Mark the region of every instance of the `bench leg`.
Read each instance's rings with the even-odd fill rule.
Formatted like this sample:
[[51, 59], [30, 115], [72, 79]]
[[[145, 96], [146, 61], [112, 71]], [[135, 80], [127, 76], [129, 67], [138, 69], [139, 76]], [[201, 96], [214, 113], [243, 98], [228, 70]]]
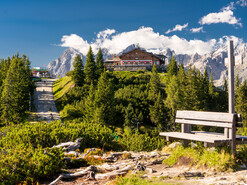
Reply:
[[204, 142], [204, 147], [208, 147], [208, 143], [206, 142]]
[[166, 141], [169, 141], [169, 136], [166, 136]]
[[225, 138], [229, 138], [229, 132], [230, 134], [229, 128], [224, 128], [224, 134]]

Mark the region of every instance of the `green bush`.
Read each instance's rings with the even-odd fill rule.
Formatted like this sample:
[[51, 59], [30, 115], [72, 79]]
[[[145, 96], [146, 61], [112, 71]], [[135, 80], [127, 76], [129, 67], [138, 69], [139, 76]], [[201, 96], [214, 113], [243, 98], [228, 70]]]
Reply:
[[[91, 151], [87, 154], [88, 156], [92, 155], [96, 155], [101, 156], [103, 155], [103, 150], [102, 150], [99, 148], [98, 147], [95, 151]], [[88, 148], [84, 150], [84, 154], [85, 153], [89, 150], [91, 149], [89, 148]]]
[[49, 154], [44, 154], [44, 150], [40, 147], [34, 148], [30, 146], [19, 145], [12, 149], [8, 149], [0, 148], [0, 184], [16, 184], [25, 181], [29, 183], [33, 181], [36, 181], [43, 178], [48, 178], [61, 171], [61, 170], [64, 165], [63, 158], [63, 154], [61, 150], [56, 148], [54, 149], [46, 149]]
[[49, 123], [25, 124], [21, 125], [9, 126], [8, 131], [4, 133], [7, 136], [3, 136], [0, 141], [0, 147], [4, 147], [7, 149], [23, 144], [24, 145], [31, 145], [36, 148], [38, 146], [47, 147], [51, 147], [60, 143], [70, 141], [74, 141], [78, 138], [84, 138], [81, 142], [81, 149], [93, 147], [103, 148], [104, 147], [107, 149], [111, 148], [111, 145], [113, 141], [112, 134], [112, 130], [105, 126], [97, 123], [86, 123], [79, 119], [62, 124], [60, 120]]
[[124, 150], [133, 151], [151, 151], [156, 149], [160, 149], [164, 146], [165, 142], [163, 138], [159, 137], [158, 132], [157, 133], [149, 134], [148, 133], [142, 134], [140, 133], [136, 130], [134, 130], [128, 127], [126, 127], [122, 136], [123, 137], [120, 137], [118, 142], [119, 142]]
[[64, 110], [60, 111], [60, 117], [63, 119], [67, 119], [65, 120], [70, 119], [68, 120], [78, 118], [83, 116], [83, 112], [79, 109], [82, 108], [75, 105], [68, 104], [62, 109]]
[[[47, 148], [62, 142], [73, 141], [80, 137], [84, 138], [81, 142], [81, 150], [91, 147], [110, 149], [114, 146], [116, 147], [115, 143], [113, 143], [112, 130], [103, 125], [96, 123], [86, 123], [80, 120], [73, 120], [73, 121], [62, 124], [61, 121], [57, 121], [50, 123], [23, 124], [6, 126], [0, 129], [0, 183], [13, 184], [21, 183], [25, 181], [29, 183], [35, 182], [43, 178], [48, 178], [61, 171], [61, 169], [64, 165], [62, 149], [51, 149]], [[67, 166], [85, 166], [85, 165], [102, 163], [103, 161], [99, 159], [88, 158], [84, 161], [73, 161]]]

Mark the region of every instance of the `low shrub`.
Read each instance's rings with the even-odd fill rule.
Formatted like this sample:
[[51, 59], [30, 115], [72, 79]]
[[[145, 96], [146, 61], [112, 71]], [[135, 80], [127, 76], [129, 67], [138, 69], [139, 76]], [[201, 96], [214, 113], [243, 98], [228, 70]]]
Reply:
[[84, 138], [81, 142], [81, 149], [96, 147], [100, 148], [111, 149], [111, 145], [113, 141], [112, 136], [112, 130], [103, 125], [96, 123], [87, 123], [82, 121], [78, 119], [62, 124], [60, 120], [49, 123], [26, 124], [20, 125], [9, 126], [8, 131], [2, 137], [0, 141], [0, 147], [11, 148], [21, 144], [25, 145], [28, 144], [32, 145], [35, 149], [39, 145], [43, 147], [51, 147], [58, 144], [63, 142], [74, 141], [78, 138]]
[[[171, 154], [168, 158], [163, 161], [163, 163], [169, 165], [167, 166], [172, 166], [176, 164], [181, 165], [187, 165], [191, 166], [202, 167], [211, 168], [217, 171], [223, 171], [232, 170], [236, 168], [236, 164], [233, 156], [228, 152], [227, 153], [225, 149], [219, 148], [216, 149], [212, 148], [202, 148], [204, 147], [195, 148], [179, 146], [178, 146], [172, 150]], [[167, 151], [169, 150], [165, 150], [163, 151]]]
[[86, 160], [88, 165], [100, 165], [106, 162], [106, 159], [101, 158], [101, 157], [87, 156], [86, 155], [85, 160]]
[[236, 160], [237, 164], [242, 165], [243, 165], [247, 166], [247, 145], [243, 145], [239, 148], [238, 149], [236, 156]]
[[121, 145], [124, 150], [133, 151], [151, 151], [156, 149], [160, 149], [164, 146], [165, 142], [163, 138], [159, 137], [159, 134], [157, 133], [147, 134], [149, 133], [142, 134], [140, 133], [136, 130], [134, 130], [128, 127], [127, 126], [124, 130], [122, 137], [119, 137], [118, 141]]
[[56, 148], [52, 149], [46, 149], [46, 153], [41, 147], [35, 148], [29, 146], [19, 145], [12, 149], [8, 149], [0, 148], [0, 184], [13, 184], [22, 183], [24, 180], [28, 183], [35, 182], [43, 178], [48, 178], [61, 171], [62, 167], [64, 166], [63, 157], [63, 152], [59, 149]]
[[[87, 155], [89, 156], [91, 155], [95, 155], [102, 156], [103, 154], [103, 150], [102, 150], [98, 148], [94, 151], [90, 151]], [[90, 150], [90, 148], [88, 148], [84, 150], [84, 153], [87, 153], [88, 150]]]

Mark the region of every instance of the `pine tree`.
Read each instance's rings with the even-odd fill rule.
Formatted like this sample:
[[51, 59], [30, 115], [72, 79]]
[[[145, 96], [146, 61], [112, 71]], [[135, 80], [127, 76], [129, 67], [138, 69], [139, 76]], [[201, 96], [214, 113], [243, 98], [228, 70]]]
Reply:
[[6, 77], [3, 84], [3, 89], [1, 99], [1, 119], [5, 124], [12, 123], [18, 123], [22, 121], [26, 115], [26, 110], [27, 112], [29, 108], [30, 86], [30, 75], [27, 74], [27, 69], [22, 59], [20, 58], [13, 57]]
[[209, 91], [208, 89], [209, 95], [209, 106], [210, 110], [214, 110], [215, 108], [216, 103], [215, 100], [216, 99], [215, 96], [214, 87], [213, 80], [213, 76], [211, 71], [209, 86]]
[[125, 109], [124, 120], [125, 118], [124, 122], [124, 126], [128, 126], [129, 127], [133, 125], [133, 119], [135, 116], [135, 112], [133, 107], [131, 103], [129, 103], [127, 107]]
[[91, 47], [91, 45], [87, 54], [86, 62], [84, 71], [85, 75], [85, 82], [88, 84], [92, 84], [90, 83], [96, 84], [97, 76], [96, 69], [96, 65], [94, 59], [94, 55]]
[[152, 107], [152, 104], [150, 107], [150, 118], [153, 123], [160, 128], [166, 127], [165, 122], [166, 124], [167, 119], [166, 118], [166, 114], [165, 114], [166, 112], [164, 104], [161, 97], [161, 95], [159, 92], [157, 99]]
[[170, 78], [174, 75], [177, 75], [178, 70], [177, 61], [175, 59], [174, 55], [173, 55], [168, 66], [168, 70], [167, 74], [168, 78]]
[[98, 82], [97, 89], [95, 95], [95, 105], [97, 108], [98, 114], [96, 119], [99, 120], [100, 120], [104, 123], [111, 124], [114, 122], [115, 109], [114, 108], [114, 93], [113, 86], [111, 80], [107, 77], [107, 73], [105, 72], [103, 72]]
[[100, 77], [103, 72], [104, 72], [105, 68], [103, 56], [101, 48], [99, 48], [96, 59], [97, 73], [98, 77]]
[[217, 105], [218, 103], [218, 111], [223, 112], [228, 112], [228, 89], [227, 80], [225, 79], [223, 87], [221, 93], [220, 91], [219, 99]]
[[209, 103], [209, 79], [207, 69], [207, 67], [205, 67], [205, 69], [202, 81], [202, 101], [201, 99], [202, 103], [202, 107], [203, 106], [202, 110], [208, 110], [209, 108], [208, 101]]
[[156, 98], [157, 100], [158, 95], [160, 92], [160, 77], [158, 73], [156, 65], [154, 63], [152, 70], [151, 78], [150, 79], [149, 86], [148, 99], [154, 102], [155, 102]]
[[166, 87], [166, 92], [167, 96], [165, 102], [166, 106], [171, 109], [171, 116], [173, 116], [174, 117], [176, 112], [178, 108], [179, 105], [180, 107], [182, 103], [180, 98], [181, 98], [180, 92], [181, 94], [178, 78], [174, 75], [173, 77], [172, 75], [170, 82]]
[[186, 83], [186, 87], [184, 93], [184, 108], [188, 110], [199, 110], [200, 104], [198, 89], [198, 85], [197, 74], [195, 67], [189, 67], [188, 72]]
[[92, 122], [94, 119], [96, 107], [95, 106], [95, 91], [94, 86], [91, 82], [90, 88], [88, 94], [89, 95], [85, 98], [84, 103], [85, 101], [84, 117], [84, 120], [87, 122]]
[[[184, 68], [183, 63], [181, 63], [179, 69], [177, 77], [178, 83], [178, 87], [177, 87], [179, 91], [178, 96], [177, 109], [181, 109], [180, 110], [184, 109], [184, 95], [186, 87], [186, 82], [187, 78]], [[176, 83], [175, 81], [174, 83]]]
[[239, 87], [240, 85], [240, 81], [238, 73], [235, 81], [235, 87], [234, 87], [236, 91]]
[[83, 64], [83, 62], [80, 56], [81, 55], [77, 55], [74, 60], [73, 67], [74, 65], [74, 70], [72, 74], [72, 78], [76, 86], [82, 86], [84, 82], [84, 74], [83, 67], [84, 69]]

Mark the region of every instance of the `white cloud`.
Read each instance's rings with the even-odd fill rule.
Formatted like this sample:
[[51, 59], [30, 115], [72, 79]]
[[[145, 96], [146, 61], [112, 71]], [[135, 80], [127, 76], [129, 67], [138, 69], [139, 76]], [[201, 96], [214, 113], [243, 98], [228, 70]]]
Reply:
[[235, 3], [238, 4], [243, 7], [247, 6], [247, 0], [240, 0]]
[[242, 23], [240, 23], [241, 18], [237, 19], [234, 15], [233, 17], [233, 11], [228, 9], [225, 9], [220, 12], [216, 13], [210, 13], [207, 15], [201, 18], [199, 22], [201, 25], [208, 24], [225, 23], [234, 25], [238, 25], [242, 27]]
[[235, 8], [235, 3], [234, 2], [230, 2], [228, 6], [224, 7], [221, 9], [222, 11], [227, 10], [234, 10]]
[[183, 25], [181, 25], [177, 24], [173, 29], [169, 29], [165, 32], [166, 34], [176, 31], [181, 31], [187, 27], [188, 27], [188, 23], [187, 23]]
[[[111, 31], [107, 37], [101, 36], [94, 41], [90, 43], [79, 36], [74, 34], [68, 35], [63, 36], [61, 40], [62, 44], [59, 46], [66, 47], [70, 47], [79, 50], [82, 54], [86, 55], [90, 44], [92, 47], [95, 54], [99, 47], [104, 48], [108, 50], [109, 54], [117, 54], [122, 51], [127, 47], [132, 44], [139, 44], [143, 48], [149, 51], [159, 53], [169, 48], [173, 50], [178, 54], [193, 54], [197, 52], [199, 54], [205, 54], [210, 52], [214, 50], [218, 46], [224, 44], [225, 40], [231, 37], [223, 37], [217, 41], [216, 39], [212, 39], [205, 41], [195, 39], [191, 40], [186, 40], [185, 38], [181, 38], [175, 35], [171, 36], [162, 35], [155, 31], [150, 27], [142, 27], [137, 30], [126, 32], [118, 33]], [[234, 44], [239, 40], [237, 37], [232, 37], [230, 38], [235, 39]], [[109, 33], [109, 29], [107, 32]], [[99, 33], [105, 33], [104, 32]]]
[[107, 36], [108, 37], [116, 32], [116, 30], [114, 29], [107, 29], [103, 31], [102, 31], [97, 34], [97, 38], [104, 38], [104, 40]]
[[61, 40], [62, 44], [61, 44], [58, 46], [65, 47], [70, 47], [76, 49], [82, 53], [85, 54], [88, 50], [90, 45], [89, 45], [87, 41], [83, 41], [85, 40], [79, 36], [75, 34], [70, 34], [72, 35], [67, 36], [69, 35], [64, 35]]
[[203, 29], [203, 27], [199, 27], [197, 28], [192, 28], [189, 30], [193, 33], [205, 32]]
[[240, 44], [244, 43], [243, 39], [239, 38], [235, 36], [224, 36], [220, 38], [217, 43], [216, 47], [222, 47], [228, 45], [228, 41], [231, 40], [232, 40], [235, 46]]

